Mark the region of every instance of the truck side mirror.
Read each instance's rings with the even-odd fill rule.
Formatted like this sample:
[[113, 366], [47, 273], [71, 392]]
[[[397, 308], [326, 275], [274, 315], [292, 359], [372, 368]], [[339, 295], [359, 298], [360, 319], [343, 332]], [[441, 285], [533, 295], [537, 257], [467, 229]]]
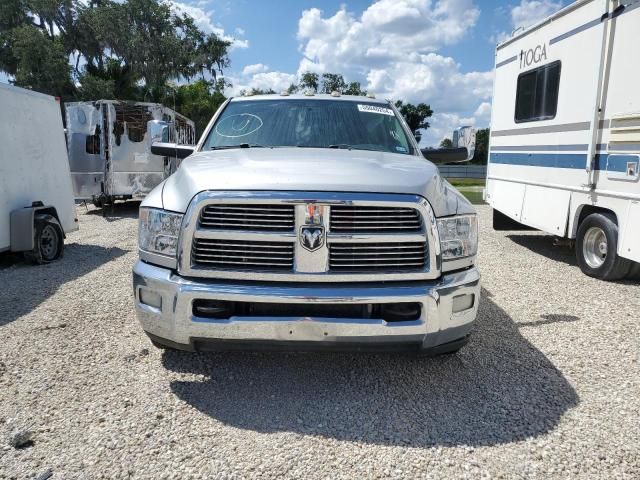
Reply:
[[194, 152], [196, 146], [184, 145], [179, 145], [175, 143], [159, 142], [154, 142], [151, 146], [151, 153], [156, 155], [182, 159], [186, 158]]
[[476, 136], [476, 130], [470, 126], [462, 126], [453, 131], [451, 148], [427, 149], [422, 149], [423, 156], [434, 163], [440, 164], [445, 163], [460, 163], [470, 161], [473, 157], [475, 152]]

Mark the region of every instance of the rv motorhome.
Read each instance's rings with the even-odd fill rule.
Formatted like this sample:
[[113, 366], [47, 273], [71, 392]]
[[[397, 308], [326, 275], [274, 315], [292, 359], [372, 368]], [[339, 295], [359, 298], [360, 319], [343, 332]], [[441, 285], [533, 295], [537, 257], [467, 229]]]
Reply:
[[195, 127], [191, 120], [160, 104], [107, 100], [65, 103], [69, 157], [75, 197], [79, 200], [91, 200], [98, 207], [120, 200], [143, 198], [157, 185], [174, 172], [181, 160], [173, 156], [159, 156], [151, 153], [151, 143], [157, 141], [191, 145], [195, 144]]
[[65, 234], [77, 230], [78, 226], [71, 182], [60, 104], [54, 97], [24, 89], [0, 83], [0, 145], [2, 149], [0, 155], [0, 251], [23, 252], [31, 263], [47, 263], [60, 257], [63, 252]]
[[575, 240], [577, 263], [585, 274], [606, 280], [621, 279], [637, 273], [640, 259], [640, 92], [638, 81], [640, 74], [640, 1], [580, 0], [497, 46], [486, 200], [494, 208], [494, 229], [512, 229], [516, 222], [555, 235]]

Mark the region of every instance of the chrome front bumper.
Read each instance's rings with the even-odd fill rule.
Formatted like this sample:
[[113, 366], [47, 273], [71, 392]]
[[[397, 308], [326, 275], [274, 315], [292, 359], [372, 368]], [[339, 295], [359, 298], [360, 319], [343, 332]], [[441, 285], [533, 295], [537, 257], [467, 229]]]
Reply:
[[[316, 346], [361, 348], [399, 346], [426, 350], [464, 338], [469, 334], [477, 313], [480, 290], [480, 275], [476, 268], [444, 275], [437, 280], [425, 281], [350, 284], [281, 284], [273, 282], [258, 283], [216, 280], [193, 280], [176, 275], [172, 270], [152, 265], [139, 260], [133, 269], [133, 284], [137, 317], [146, 333], [163, 343], [188, 350], [200, 349], [204, 345], [273, 344], [299, 345], [303, 350], [309, 345]], [[411, 302], [422, 303], [422, 313], [419, 320], [392, 322], [375, 319], [339, 319], [304, 317], [250, 317], [236, 316], [223, 320], [198, 317], [193, 314], [193, 301], [198, 299], [269, 303], [350, 304]], [[453, 313], [453, 299], [462, 295], [474, 295], [472, 307]]]

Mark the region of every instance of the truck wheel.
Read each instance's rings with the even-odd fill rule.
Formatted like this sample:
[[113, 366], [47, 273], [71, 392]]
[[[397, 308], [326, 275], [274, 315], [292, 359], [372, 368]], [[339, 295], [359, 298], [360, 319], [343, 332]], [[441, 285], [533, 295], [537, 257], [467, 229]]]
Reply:
[[578, 229], [576, 241], [576, 254], [577, 262], [582, 272], [589, 276], [608, 281], [618, 280], [623, 278], [630, 272], [631, 262], [617, 255], [618, 227], [613, 216], [605, 213], [594, 213], [589, 215], [583, 220]]
[[64, 239], [62, 227], [58, 221], [54, 216], [47, 214], [40, 214], [35, 216], [34, 223], [34, 249], [24, 254], [28, 262], [35, 264], [43, 264], [51, 262], [61, 257], [63, 253], [64, 245]]

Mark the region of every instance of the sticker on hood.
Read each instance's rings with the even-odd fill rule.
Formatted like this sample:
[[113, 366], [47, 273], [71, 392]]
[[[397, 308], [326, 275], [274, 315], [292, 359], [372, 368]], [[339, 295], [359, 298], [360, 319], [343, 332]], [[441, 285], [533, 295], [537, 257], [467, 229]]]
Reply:
[[361, 104], [357, 105], [359, 111], [364, 112], [374, 113], [387, 115], [394, 116], [394, 112], [390, 109], [385, 107], [371, 105]]

